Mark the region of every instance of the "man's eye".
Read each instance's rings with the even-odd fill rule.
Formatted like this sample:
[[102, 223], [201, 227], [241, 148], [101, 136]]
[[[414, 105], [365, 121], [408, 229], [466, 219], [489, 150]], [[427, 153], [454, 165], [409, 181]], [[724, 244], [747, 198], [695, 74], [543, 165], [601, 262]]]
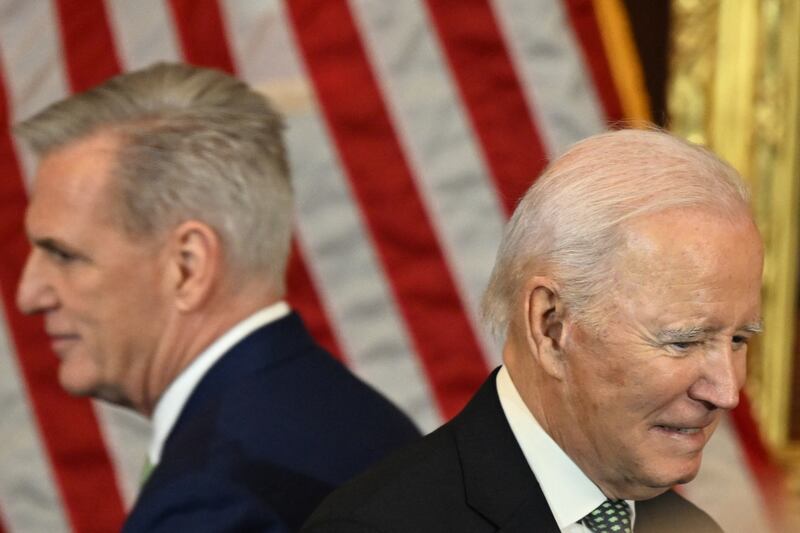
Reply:
[[732, 337], [732, 342], [734, 349], [738, 349], [744, 346], [746, 346], [749, 340], [748, 337], [741, 335], [736, 335]]
[[684, 352], [689, 350], [694, 347], [700, 343], [700, 341], [678, 341], [669, 343], [669, 347], [676, 351], [680, 352]]
[[64, 264], [71, 262], [76, 259], [76, 256], [68, 252], [55, 248], [49, 248], [47, 251], [50, 256], [58, 262]]

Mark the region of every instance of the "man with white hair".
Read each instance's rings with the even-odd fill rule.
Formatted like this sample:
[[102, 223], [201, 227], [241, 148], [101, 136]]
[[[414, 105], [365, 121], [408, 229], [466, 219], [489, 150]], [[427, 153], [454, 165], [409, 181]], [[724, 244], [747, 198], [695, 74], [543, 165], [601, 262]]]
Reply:
[[623, 130], [591, 137], [574, 146], [551, 165], [525, 195], [508, 224], [484, 302], [484, 315], [504, 339], [503, 366], [494, 372], [462, 412], [446, 425], [333, 493], [311, 517], [304, 532], [627, 532], [720, 532], [714, 520], [670, 489], [696, 477], [704, 447], [724, 413], [735, 407], [745, 378], [747, 341], [760, 330], [761, 241], [749, 209], [746, 188], [735, 171], [708, 151], [659, 131]]
[[312, 340], [299, 317], [284, 303], [284, 275], [290, 246], [292, 193], [282, 138], [283, 122], [264, 97], [242, 82], [218, 71], [177, 64], [159, 64], [112, 79], [90, 90], [54, 104], [21, 124], [17, 131], [41, 157], [25, 221], [32, 247], [18, 290], [18, 307], [27, 314], [41, 314], [54, 351], [60, 359], [59, 381], [68, 392], [124, 405], [152, 418], [154, 434], [147, 456], [152, 470], [124, 527], [125, 532], [228, 531], [295, 531], [324, 495], [396, 446], [418, 436], [413, 424], [389, 402], [356, 378]]

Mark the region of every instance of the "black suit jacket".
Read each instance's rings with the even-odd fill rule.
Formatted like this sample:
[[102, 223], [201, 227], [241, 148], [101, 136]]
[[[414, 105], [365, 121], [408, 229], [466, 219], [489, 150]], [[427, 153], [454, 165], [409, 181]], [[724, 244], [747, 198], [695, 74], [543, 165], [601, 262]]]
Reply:
[[[359, 532], [363, 533], [486, 532], [559, 532], [558, 527], [541, 490], [506, 420], [496, 392], [495, 371], [460, 414], [447, 424], [413, 445], [397, 453], [333, 493], [312, 516], [301, 531], [310, 533]], [[673, 531], [682, 533], [719, 532], [719, 527], [702, 511], [675, 493], [670, 491], [650, 501], [637, 502], [635, 533]]]
[[418, 432], [406, 416], [367, 385], [357, 379], [312, 340], [298, 316], [293, 313], [250, 334], [227, 353], [204, 376], [188, 400], [164, 446], [161, 461], [150, 476], [124, 526], [123, 532], [296, 531], [327, 493], [393, 449], [418, 437]]

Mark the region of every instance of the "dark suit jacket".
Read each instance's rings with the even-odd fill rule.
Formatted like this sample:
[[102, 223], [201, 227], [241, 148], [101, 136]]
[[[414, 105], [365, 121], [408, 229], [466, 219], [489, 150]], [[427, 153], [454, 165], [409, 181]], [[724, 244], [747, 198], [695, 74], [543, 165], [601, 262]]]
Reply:
[[392, 404], [355, 377], [312, 340], [298, 316], [293, 313], [250, 334], [227, 353], [206, 374], [191, 395], [164, 446], [161, 461], [150, 476], [124, 526], [123, 532], [296, 531], [325, 495], [393, 449], [418, 437], [415, 425]]
[[[460, 414], [450, 422], [420, 441], [397, 453], [335, 492], [315, 512], [303, 528], [303, 532], [404, 533], [555, 532], [559, 530], [539, 485], [514, 437], [502, 410], [496, 390], [495, 371]], [[683, 533], [720, 532], [719, 528], [705, 513], [671, 491], [649, 501], [637, 502], [635, 533], [675, 531]]]

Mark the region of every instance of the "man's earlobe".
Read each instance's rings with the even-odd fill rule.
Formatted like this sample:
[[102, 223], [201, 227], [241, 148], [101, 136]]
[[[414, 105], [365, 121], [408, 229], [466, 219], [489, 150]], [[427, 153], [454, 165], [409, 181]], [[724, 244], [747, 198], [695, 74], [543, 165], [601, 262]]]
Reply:
[[546, 373], [559, 380], [564, 377], [564, 363], [563, 352], [564, 336], [563, 305], [556, 287], [547, 278], [535, 278], [529, 286], [527, 314], [528, 340], [531, 352]]
[[216, 282], [221, 268], [221, 243], [215, 231], [207, 225], [198, 221], [186, 221], [177, 227], [173, 232], [173, 260], [177, 275], [173, 286], [176, 305], [180, 311], [190, 311], [197, 308], [209, 297]]

